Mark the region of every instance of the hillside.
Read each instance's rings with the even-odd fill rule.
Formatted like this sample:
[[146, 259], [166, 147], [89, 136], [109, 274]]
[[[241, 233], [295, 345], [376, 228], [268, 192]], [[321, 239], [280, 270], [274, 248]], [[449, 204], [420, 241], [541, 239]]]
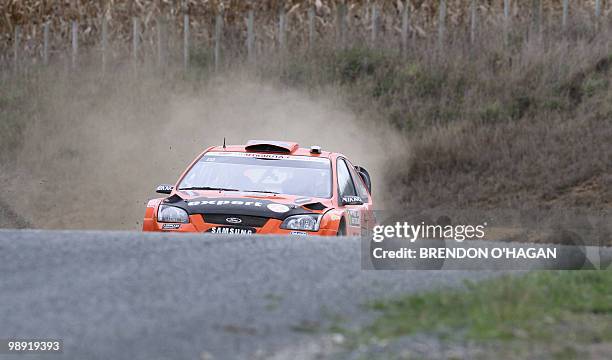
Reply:
[[[585, 22], [559, 32], [553, 25], [535, 33], [529, 24], [516, 24], [508, 33], [492, 24], [494, 31], [481, 34], [475, 43], [468, 43], [464, 32], [451, 32], [443, 44], [432, 38], [415, 39], [405, 53], [388, 46], [378, 47], [355, 39], [343, 47], [328, 43], [283, 53], [267, 53], [249, 64], [237, 55], [215, 73], [206, 46], [194, 46], [189, 69], [142, 67], [135, 71], [132, 63], [116, 62], [109, 73], [101, 74], [96, 55], [75, 70], [63, 63], [51, 63], [48, 67], [34, 66], [24, 73], [2, 72], [0, 91], [0, 177], [8, 190], [0, 201], [9, 204], [10, 218], [35, 227], [85, 227], [138, 228], [143, 205], [156, 182], [172, 182], [198, 150], [227, 136], [237, 143], [258, 136], [286, 138], [308, 144], [315, 142], [346, 153], [373, 170], [376, 195], [381, 207], [399, 209], [578, 209], [598, 213], [609, 211], [612, 203], [612, 110], [610, 28]], [[95, 214], [87, 211], [86, 203], [72, 201], [86, 193], [104, 200]], [[48, 207], [62, 208], [58, 216], [49, 217]], [[23, 200], [20, 190], [37, 195]]]

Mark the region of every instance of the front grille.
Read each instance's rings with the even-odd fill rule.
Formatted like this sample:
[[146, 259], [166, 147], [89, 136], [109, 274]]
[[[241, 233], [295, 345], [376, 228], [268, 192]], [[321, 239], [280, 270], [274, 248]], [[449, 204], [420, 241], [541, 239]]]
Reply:
[[[244, 215], [220, 214], [201, 214], [205, 222], [213, 224], [232, 225], [238, 226], [257, 227], [263, 227], [269, 218], [256, 216]], [[240, 219], [240, 222], [236, 222], [228, 221], [229, 218], [234, 219]]]

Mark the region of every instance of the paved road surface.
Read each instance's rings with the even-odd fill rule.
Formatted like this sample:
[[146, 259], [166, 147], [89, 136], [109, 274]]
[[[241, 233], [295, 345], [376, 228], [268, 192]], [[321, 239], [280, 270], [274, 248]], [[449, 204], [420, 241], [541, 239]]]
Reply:
[[[238, 238], [195, 235], [149, 234], [134, 232], [96, 232], [13, 230], [0, 230], [0, 338], [62, 338], [65, 348], [62, 358], [79, 359], [210, 359], [305, 358], [316, 356], [327, 326], [341, 318], [351, 324], [367, 322], [368, 316], [360, 306], [369, 299], [439, 287], [460, 285], [464, 279], [480, 279], [491, 273], [456, 271], [360, 271], [359, 239], [351, 238], [316, 239], [269, 237], [250, 237]], [[23, 354], [10, 357], [24, 359]], [[59, 358], [47, 355], [41, 358]]]

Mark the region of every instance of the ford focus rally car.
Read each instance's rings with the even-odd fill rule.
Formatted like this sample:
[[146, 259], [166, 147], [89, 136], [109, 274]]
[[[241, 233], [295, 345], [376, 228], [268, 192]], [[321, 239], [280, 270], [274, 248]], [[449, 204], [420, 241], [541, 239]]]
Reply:
[[168, 197], [150, 200], [146, 209], [142, 231], [203, 232], [218, 234], [281, 234], [304, 235], [358, 235], [374, 226], [370, 176], [364, 168], [352, 165], [342, 154], [324, 151], [316, 146], [306, 149], [293, 142], [251, 140], [245, 145], [238, 145], [211, 147], [198, 156], [184, 172], [175, 185], [158, 185], [156, 192], [169, 195]]

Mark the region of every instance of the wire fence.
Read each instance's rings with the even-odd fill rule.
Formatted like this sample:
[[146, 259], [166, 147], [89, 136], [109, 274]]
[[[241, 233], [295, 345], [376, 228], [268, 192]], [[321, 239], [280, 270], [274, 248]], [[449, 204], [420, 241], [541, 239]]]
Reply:
[[131, 63], [161, 67], [179, 66], [185, 69], [204, 63], [216, 71], [234, 61], [254, 61], [271, 57], [308, 51], [318, 46], [332, 46], [340, 49], [357, 46], [384, 48], [406, 54], [415, 48], [416, 43], [435, 45], [440, 51], [453, 42], [462, 42], [476, 49], [479, 42], [497, 33], [501, 41], [509, 46], [535, 37], [545, 42], [570, 37], [591, 37], [609, 27], [611, 11], [604, 0], [581, 1], [561, 0], [546, 2], [542, 0], [500, 0], [495, 4], [481, 0], [449, 0], [409, 1], [333, 2], [324, 7], [320, 1], [296, 3], [265, 10], [252, 5], [230, 11], [210, 3], [152, 1], [136, 11], [132, 8], [118, 16], [110, 7], [98, 6], [91, 11], [74, 14], [56, 7], [37, 19], [6, 24], [0, 27], [11, 31], [2, 35], [0, 65], [3, 72], [21, 73], [38, 66], [59, 63], [70, 69], [95, 64], [104, 74], [116, 64]]

